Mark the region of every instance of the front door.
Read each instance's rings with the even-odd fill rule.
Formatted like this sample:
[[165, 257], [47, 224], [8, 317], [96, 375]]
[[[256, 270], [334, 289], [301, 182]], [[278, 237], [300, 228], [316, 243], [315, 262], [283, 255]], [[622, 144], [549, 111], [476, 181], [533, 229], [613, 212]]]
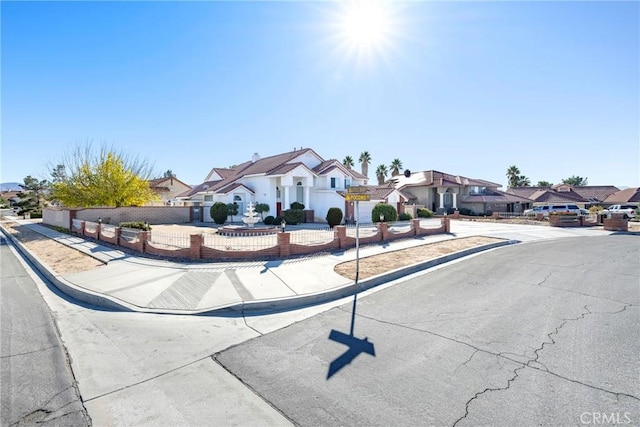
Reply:
[[281, 215], [282, 205], [282, 203], [281, 202], [277, 202], [276, 205], [276, 215], [279, 216]]

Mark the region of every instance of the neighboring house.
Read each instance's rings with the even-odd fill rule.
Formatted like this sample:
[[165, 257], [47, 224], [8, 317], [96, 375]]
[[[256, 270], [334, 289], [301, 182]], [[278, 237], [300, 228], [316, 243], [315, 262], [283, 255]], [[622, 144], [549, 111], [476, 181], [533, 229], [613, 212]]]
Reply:
[[480, 179], [473, 179], [458, 175], [454, 175], [432, 170], [420, 172], [413, 172], [410, 177], [401, 175], [391, 178], [390, 182], [399, 190], [410, 197], [409, 203], [425, 207], [437, 213], [449, 212], [465, 208], [476, 214], [489, 214], [493, 212], [521, 212], [528, 208], [531, 201], [524, 197], [499, 191], [500, 184]]
[[175, 204], [176, 198], [177, 196], [190, 190], [191, 187], [173, 176], [172, 177], [168, 177], [153, 179], [149, 180], [149, 187], [160, 197], [161, 201], [159, 202], [152, 202], [151, 205], [157, 204], [166, 205], [171, 205]]
[[[205, 207], [199, 212], [202, 221], [211, 222], [208, 206], [216, 202], [235, 203], [239, 205], [238, 211], [241, 216], [245, 212], [248, 202], [265, 203], [271, 208], [265, 215], [277, 216], [294, 202], [302, 203], [306, 210], [312, 210], [315, 222], [326, 222], [327, 211], [332, 207], [340, 207], [344, 214], [348, 207], [344, 197], [344, 192], [348, 187], [366, 185], [368, 178], [356, 171], [348, 169], [335, 159], [325, 160], [309, 147], [290, 152], [262, 158], [256, 152], [251, 160], [231, 168], [213, 168], [205, 178], [204, 182], [181, 194], [177, 198], [182, 204]], [[368, 220], [361, 214], [361, 221], [371, 222], [370, 215]]]
[[616, 204], [629, 204], [633, 205], [640, 206], [640, 186], [635, 188], [629, 188], [621, 190], [609, 195], [603, 202], [600, 206], [607, 207]]
[[614, 186], [572, 186], [568, 184], [558, 184], [551, 187], [515, 187], [507, 189], [507, 193], [515, 195], [529, 199], [534, 206], [549, 204], [557, 204], [561, 203], [570, 204], [575, 204], [582, 208], [587, 208], [594, 205], [602, 205], [605, 199], [620, 190]]
[[16, 203], [20, 202], [21, 198], [20, 200], [19, 194], [23, 191], [21, 190], [19, 191], [4, 191], [0, 193], [0, 196], [8, 201], [10, 207], [14, 206]]

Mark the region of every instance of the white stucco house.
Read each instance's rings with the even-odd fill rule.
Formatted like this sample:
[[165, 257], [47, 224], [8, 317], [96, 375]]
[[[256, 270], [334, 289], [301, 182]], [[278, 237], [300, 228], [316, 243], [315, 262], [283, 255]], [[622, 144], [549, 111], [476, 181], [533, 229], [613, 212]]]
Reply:
[[[262, 158], [256, 152], [251, 160], [231, 168], [213, 168], [205, 178], [204, 182], [181, 194], [176, 199], [187, 205], [200, 206], [200, 220], [207, 222], [212, 221], [208, 207], [218, 202], [239, 204], [239, 214], [244, 213], [249, 202], [268, 204], [271, 210], [264, 215], [278, 216], [282, 211], [290, 208], [291, 203], [296, 202], [302, 203], [306, 210], [313, 210], [313, 222], [326, 222], [327, 211], [332, 207], [342, 208], [345, 219], [353, 205], [345, 201], [344, 193], [349, 186], [366, 186], [368, 178], [360, 173], [346, 167], [336, 159], [325, 160], [310, 148], [301, 148], [293, 151]], [[382, 193], [372, 185], [371, 190], [371, 202], [359, 202], [360, 222], [371, 222], [371, 208], [378, 202], [390, 200], [399, 205], [404, 201], [399, 192], [392, 188]]]

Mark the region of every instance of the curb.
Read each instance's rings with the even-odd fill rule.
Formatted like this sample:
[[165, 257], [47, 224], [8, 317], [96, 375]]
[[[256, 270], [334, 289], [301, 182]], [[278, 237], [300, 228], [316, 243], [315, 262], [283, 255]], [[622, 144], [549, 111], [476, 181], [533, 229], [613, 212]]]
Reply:
[[62, 293], [78, 301], [98, 307], [121, 312], [131, 312], [172, 315], [229, 316], [257, 315], [289, 311], [322, 304], [342, 299], [373, 288], [394, 280], [458, 259], [481, 252], [505, 246], [520, 243], [516, 240], [507, 240], [466, 249], [381, 274], [362, 281], [358, 285], [354, 283], [319, 292], [288, 297], [247, 301], [200, 310], [183, 310], [155, 309], [137, 306], [107, 295], [86, 289], [71, 283], [55, 273], [50, 268], [4, 228], [0, 225], [2, 232], [20, 252], [26, 258]]
[[520, 243], [516, 240], [508, 240], [466, 249], [406, 267], [401, 268], [369, 278], [358, 285], [352, 284], [311, 294], [306, 294], [298, 296], [264, 300], [246, 301], [215, 309], [203, 311], [197, 314], [203, 315], [232, 314], [255, 315], [294, 310], [330, 302], [362, 292], [386, 283], [423, 270], [461, 258], [485, 251], [505, 246]]
[[0, 226], [2, 232], [11, 242], [23, 256], [29, 260], [60, 292], [81, 302], [99, 307], [117, 311], [125, 311], [127, 312], [138, 311], [135, 307], [126, 303], [99, 293], [84, 289], [72, 284], [56, 274], [41, 260], [35, 255], [30, 252], [23, 244], [7, 231], [4, 227]]

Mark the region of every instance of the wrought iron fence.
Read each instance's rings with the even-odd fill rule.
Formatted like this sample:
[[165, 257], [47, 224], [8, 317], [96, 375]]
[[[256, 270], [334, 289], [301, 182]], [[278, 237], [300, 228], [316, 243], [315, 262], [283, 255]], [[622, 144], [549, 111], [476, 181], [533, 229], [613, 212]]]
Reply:
[[190, 235], [182, 233], [165, 233], [155, 232], [151, 231], [147, 240], [148, 241], [156, 245], [163, 246], [169, 248], [189, 248], [191, 243], [191, 239]]
[[309, 229], [297, 230], [290, 233], [290, 243], [302, 245], [309, 245], [309, 246], [326, 244], [334, 240], [336, 236], [335, 231], [328, 227], [320, 229]]
[[235, 235], [219, 235], [215, 233], [204, 233], [204, 245], [213, 249], [228, 251], [253, 251], [271, 248], [272, 247], [277, 246], [277, 234], [270, 234], [257, 236]]
[[72, 219], [72, 230], [75, 231], [81, 231], [83, 221], [78, 219]]
[[139, 241], [139, 234], [142, 230], [127, 228], [121, 228], [121, 232], [120, 237], [130, 243], [134, 243]]
[[116, 228], [118, 228], [114, 225], [105, 224], [101, 224], [101, 234], [107, 237], [111, 238], [115, 237], [116, 233]]
[[378, 233], [378, 228], [376, 224], [372, 223], [359, 223], [359, 228], [357, 224], [346, 224], [346, 235], [349, 237], [356, 237], [356, 228], [358, 227], [358, 231], [359, 237], [367, 237], [375, 235]]
[[98, 223], [95, 222], [85, 221], [85, 232], [94, 233], [98, 232], [97, 231], [97, 227]]

